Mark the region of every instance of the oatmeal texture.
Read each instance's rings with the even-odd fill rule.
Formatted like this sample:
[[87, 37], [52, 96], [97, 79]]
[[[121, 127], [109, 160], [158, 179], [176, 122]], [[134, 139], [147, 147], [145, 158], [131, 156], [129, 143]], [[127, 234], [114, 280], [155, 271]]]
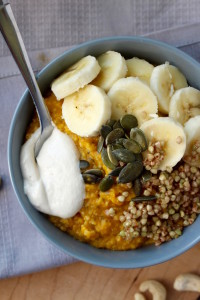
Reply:
[[[154, 243], [158, 245], [173, 238], [180, 236], [184, 227], [193, 223], [200, 212], [200, 171], [197, 167], [195, 171], [185, 163], [181, 163], [172, 174], [165, 172], [158, 174], [154, 174], [151, 180], [144, 184], [143, 195], [151, 195], [156, 193], [158, 199], [153, 201], [146, 201], [139, 203], [129, 201], [135, 197], [131, 183], [125, 184], [114, 184], [112, 188], [106, 192], [101, 192], [98, 187], [99, 184], [85, 184], [86, 195], [82, 209], [73, 217], [68, 219], [64, 219], [52, 216], [48, 216], [49, 220], [57, 227], [81, 241], [89, 243], [95, 247], [116, 250], [127, 250]], [[58, 102], [53, 94], [48, 94], [45, 100], [53, 121], [58, 128], [63, 132], [67, 133], [74, 141], [80, 153], [80, 159], [88, 160], [90, 164], [89, 168], [100, 168], [106, 175], [111, 171], [102, 163], [101, 156], [97, 151], [98, 137], [83, 138], [69, 131], [62, 117], [62, 100]], [[39, 126], [38, 117], [35, 113], [26, 134], [26, 140]]]

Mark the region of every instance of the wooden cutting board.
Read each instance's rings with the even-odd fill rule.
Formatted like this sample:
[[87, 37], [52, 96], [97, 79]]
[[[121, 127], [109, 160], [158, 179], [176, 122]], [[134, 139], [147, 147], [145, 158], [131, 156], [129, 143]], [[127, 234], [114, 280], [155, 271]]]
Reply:
[[[160, 281], [166, 286], [168, 293], [167, 299], [172, 300], [195, 300], [200, 299], [200, 294], [192, 292], [178, 292], [173, 289], [173, 282], [176, 276], [185, 272], [191, 272], [200, 275], [200, 243], [182, 255], [168, 262], [155, 266], [142, 269], [124, 270], [108, 269], [94, 266], [81, 262], [66, 266], [29, 275], [3, 280], [0, 281], [0, 300], [76, 300], [122, 300], [126, 299], [134, 300], [134, 295], [138, 290], [139, 284], [146, 279], [155, 279]], [[150, 295], [146, 295], [148, 300], [152, 299]]]

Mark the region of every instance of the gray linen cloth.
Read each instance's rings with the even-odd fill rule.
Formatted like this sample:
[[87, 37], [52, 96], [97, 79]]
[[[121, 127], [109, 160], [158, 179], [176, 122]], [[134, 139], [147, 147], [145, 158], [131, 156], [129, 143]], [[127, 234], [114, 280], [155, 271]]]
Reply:
[[[58, 1], [52, 0], [35, 1], [29, 0], [10, 0], [11, 4], [31, 60], [34, 71], [38, 71], [53, 58], [67, 49], [74, 45], [90, 39], [114, 35], [143, 35], [167, 42], [181, 49], [200, 61], [200, 0], [168, 0], [164, 1], [160, 0], [100, 0], [62, 0]], [[7, 148], [7, 140], [10, 122], [17, 104], [26, 87], [24, 82], [12, 58], [2, 37], [0, 37], [0, 175], [3, 180], [3, 185], [0, 191], [0, 278], [24, 274], [73, 262], [74, 259], [63, 253], [50, 243], [32, 226], [22, 210], [13, 191], [9, 177], [6, 154]]]

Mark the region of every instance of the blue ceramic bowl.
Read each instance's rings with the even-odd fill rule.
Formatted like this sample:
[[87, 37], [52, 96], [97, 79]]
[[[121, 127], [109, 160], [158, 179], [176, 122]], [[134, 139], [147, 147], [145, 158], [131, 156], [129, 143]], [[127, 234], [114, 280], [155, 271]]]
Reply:
[[[200, 215], [193, 224], [185, 229], [183, 235], [179, 238], [166, 243], [158, 247], [152, 246], [147, 246], [136, 250], [122, 251], [113, 251], [101, 249], [97, 249], [87, 244], [78, 241], [58, 229], [49, 222], [44, 215], [37, 211], [29, 202], [23, 190], [23, 181], [20, 166], [20, 150], [23, 142], [26, 129], [32, 115], [34, 106], [27, 90], [20, 101], [13, 117], [10, 129], [8, 141], [8, 158], [10, 173], [12, 184], [18, 199], [26, 215], [37, 229], [50, 241], [66, 253], [80, 260], [93, 264], [106, 267], [117, 268], [140, 268], [160, 263], [175, 257], [187, 250], [200, 241]], [[38, 82], [42, 92], [48, 90], [53, 79], [65, 69], [83, 57], [89, 54], [96, 56], [108, 50], [114, 50], [119, 52], [127, 58], [135, 56], [143, 58], [155, 64], [161, 64], [167, 61], [179, 68], [187, 78], [190, 85], [200, 89], [200, 64], [189, 56], [173, 47], [163, 43], [141, 37], [111, 37], [87, 42], [76, 47], [64, 53], [47, 65], [38, 75]]]

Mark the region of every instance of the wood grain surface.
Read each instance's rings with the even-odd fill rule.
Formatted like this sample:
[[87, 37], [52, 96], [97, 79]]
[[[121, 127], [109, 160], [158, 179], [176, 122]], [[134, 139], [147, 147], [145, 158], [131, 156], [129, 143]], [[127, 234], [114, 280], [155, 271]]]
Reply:
[[[163, 283], [167, 289], [167, 299], [172, 300], [195, 300], [200, 299], [198, 293], [192, 292], [178, 292], [173, 289], [173, 281], [178, 274], [186, 272], [191, 272], [200, 275], [200, 243], [182, 255], [168, 262], [155, 266], [142, 269], [125, 270], [109, 269], [94, 266], [80, 262], [50, 270], [14, 278], [6, 279], [0, 281], [0, 300], [69, 300], [73, 299], [78, 300], [120, 300], [125, 299], [130, 300], [134, 300], [134, 294], [138, 291], [139, 284], [146, 279], [156, 279]], [[150, 295], [146, 294], [148, 300], [153, 299]]]

